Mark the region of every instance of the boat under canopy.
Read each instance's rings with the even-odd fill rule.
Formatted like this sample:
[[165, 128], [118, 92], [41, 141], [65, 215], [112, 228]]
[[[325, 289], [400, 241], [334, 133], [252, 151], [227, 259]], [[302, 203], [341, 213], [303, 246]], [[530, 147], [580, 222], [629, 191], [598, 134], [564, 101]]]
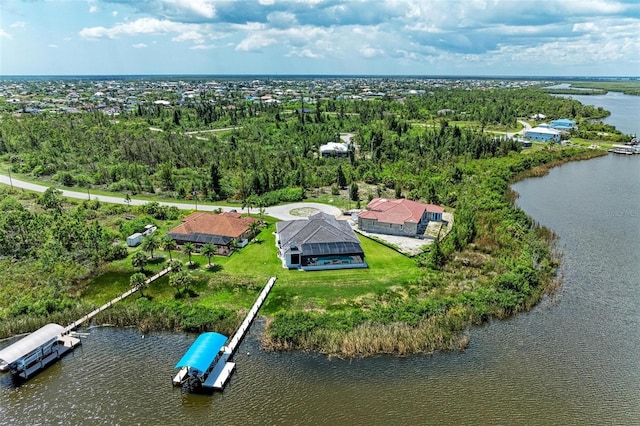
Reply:
[[200, 335], [176, 365], [174, 368], [181, 368], [186, 367], [191, 370], [196, 370], [201, 374], [205, 373], [210, 367], [228, 338], [220, 333], [212, 332], [208, 332]]
[[64, 332], [65, 328], [55, 323], [51, 323], [44, 326], [9, 346], [0, 351], [0, 369], [4, 370], [17, 361], [27, 356], [42, 347], [57, 340], [60, 335]]

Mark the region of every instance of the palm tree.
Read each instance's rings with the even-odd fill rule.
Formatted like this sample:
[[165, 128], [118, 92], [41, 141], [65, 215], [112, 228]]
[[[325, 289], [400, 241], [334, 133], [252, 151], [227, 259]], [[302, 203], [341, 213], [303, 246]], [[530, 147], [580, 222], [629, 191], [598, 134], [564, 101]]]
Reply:
[[215, 245], [211, 243], [207, 243], [202, 246], [201, 253], [206, 256], [207, 256], [208, 260], [208, 267], [212, 266], [211, 262], [211, 258], [217, 251], [217, 249]]
[[249, 229], [250, 233], [255, 240], [255, 236], [256, 237], [260, 230], [260, 223], [256, 221], [257, 222], [253, 222], [249, 225]]
[[158, 238], [155, 234], [151, 234], [149, 235], [144, 237], [141, 246], [142, 250], [150, 252], [150, 257], [153, 261], [154, 256], [153, 254], [154, 250], [158, 249], [160, 245], [160, 242]]
[[186, 252], [189, 258], [189, 265], [191, 265], [193, 264], [192, 259], [192, 254], [195, 250], [195, 246], [190, 242], [186, 242], [183, 246], [183, 251]]
[[172, 258], [172, 250], [176, 249], [177, 245], [176, 241], [168, 235], [165, 235], [161, 241], [161, 245], [163, 249], [169, 252], [170, 260], [171, 262]]
[[135, 289], [139, 290], [142, 297], [144, 297], [143, 290], [147, 285], [147, 279], [146, 277], [143, 273], [139, 272], [130, 276], [130, 286], [134, 289]]
[[168, 266], [171, 267], [171, 272], [176, 273], [181, 271], [183, 265], [181, 261], [177, 260], [170, 260]]
[[172, 274], [169, 278], [169, 285], [174, 288], [176, 289], [176, 295], [180, 295], [180, 289], [181, 285], [179, 272], [174, 274]]
[[131, 261], [134, 268], [140, 268], [140, 272], [142, 272], [147, 263], [147, 258], [144, 254], [143, 252], [138, 251], [133, 254]]

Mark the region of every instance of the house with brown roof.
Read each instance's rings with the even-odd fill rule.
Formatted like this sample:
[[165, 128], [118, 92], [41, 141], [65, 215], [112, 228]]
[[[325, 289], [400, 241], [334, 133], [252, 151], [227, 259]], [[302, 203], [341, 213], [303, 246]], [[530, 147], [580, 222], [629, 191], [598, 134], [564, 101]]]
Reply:
[[426, 204], [406, 199], [395, 199], [375, 198], [367, 205], [366, 209], [358, 214], [358, 226], [361, 230], [372, 233], [414, 237], [420, 238], [423, 236], [429, 221], [436, 221], [441, 222], [444, 208], [440, 206], [431, 204]]
[[253, 223], [258, 223], [257, 219], [247, 216], [243, 217], [240, 213], [232, 212], [215, 213], [201, 212], [195, 212], [183, 219], [182, 224], [169, 231], [167, 235], [176, 241], [180, 245], [190, 241], [199, 249], [203, 244], [212, 243], [218, 248], [217, 254], [224, 255], [229, 255], [234, 249], [234, 240], [240, 248], [248, 243], [249, 238], [254, 237], [251, 234], [251, 227]]

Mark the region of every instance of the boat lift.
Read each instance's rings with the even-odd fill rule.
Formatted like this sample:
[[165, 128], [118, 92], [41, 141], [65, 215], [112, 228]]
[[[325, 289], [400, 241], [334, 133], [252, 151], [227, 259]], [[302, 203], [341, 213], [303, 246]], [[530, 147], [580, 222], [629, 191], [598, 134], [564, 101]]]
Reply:
[[228, 339], [222, 334], [211, 332], [201, 334], [175, 366], [180, 369], [173, 380], [173, 386], [179, 386], [188, 383], [204, 389], [217, 390], [223, 390], [235, 367], [235, 363], [229, 360], [233, 355], [249, 328], [276, 281], [276, 277], [271, 277], [261, 292], [259, 296], [245, 318], [232, 337]]

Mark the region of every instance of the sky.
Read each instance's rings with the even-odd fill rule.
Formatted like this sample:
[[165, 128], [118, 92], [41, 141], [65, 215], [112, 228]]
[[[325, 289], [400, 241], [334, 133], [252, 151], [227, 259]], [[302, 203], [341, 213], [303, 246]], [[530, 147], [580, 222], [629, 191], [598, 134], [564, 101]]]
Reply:
[[640, 76], [640, 0], [323, 0], [0, 0], [0, 75], [256, 74], [488, 76]]

